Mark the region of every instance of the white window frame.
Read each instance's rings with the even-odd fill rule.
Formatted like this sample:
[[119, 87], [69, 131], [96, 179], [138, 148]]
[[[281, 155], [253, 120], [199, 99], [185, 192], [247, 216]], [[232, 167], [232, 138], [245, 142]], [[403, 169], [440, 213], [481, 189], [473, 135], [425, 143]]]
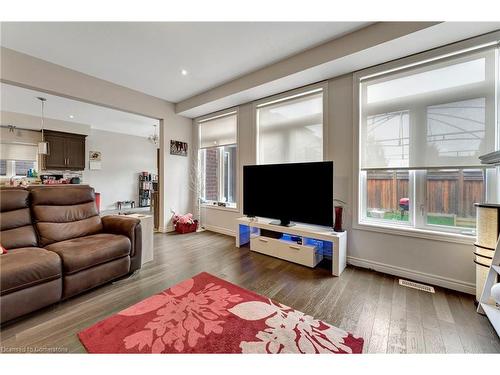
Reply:
[[[441, 231], [433, 225], [424, 225], [425, 215], [417, 214], [418, 207], [412, 207], [410, 198], [410, 222], [413, 218], [414, 225], [396, 225], [391, 221], [363, 220], [362, 208], [366, 189], [362, 189], [363, 180], [360, 165], [361, 156], [360, 149], [360, 120], [361, 100], [360, 83], [363, 78], [419, 65], [465, 52], [496, 45], [500, 39], [500, 31], [492, 33], [467, 40], [398, 60], [353, 73], [353, 127], [354, 131], [353, 142], [353, 201], [354, 207], [352, 221], [353, 229], [370, 231], [450, 242], [456, 243], [473, 244], [475, 240], [474, 234], [463, 234], [461, 229]], [[409, 183], [409, 197], [415, 196], [420, 203], [425, 201], [425, 181], [425, 172], [413, 170], [413, 183]], [[499, 198], [500, 186], [491, 186], [491, 176], [500, 177], [500, 166], [493, 170], [485, 168], [486, 199], [495, 200]], [[497, 113], [497, 126], [495, 140], [496, 149], [500, 148], [500, 120]], [[415, 189], [412, 196], [410, 189]], [[496, 58], [498, 63], [498, 49]]]
[[325, 81], [291, 90], [255, 101], [253, 103], [253, 124], [255, 131], [255, 158], [256, 164], [260, 164], [259, 157], [259, 135], [258, 112], [259, 107], [270, 105], [281, 102], [285, 102], [303, 96], [320, 92], [323, 94], [322, 119], [322, 132], [323, 142], [322, 159], [323, 161], [330, 160], [329, 148], [328, 113], [329, 106], [328, 93], [328, 81]]
[[[365, 214], [367, 210], [363, 210], [363, 213], [360, 217], [360, 222], [364, 224], [375, 224], [381, 226], [389, 226], [398, 228], [402, 228], [413, 227], [416, 219], [414, 213], [414, 203], [410, 199], [410, 205], [408, 213], [409, 218], [408, 222], [383, 219], [375, 218], [367, 218]], [[412, 196], [415, 189], [415, 177], [413, 171], [409, 171], [408, 194], [410, 196]], [[360, 187], [360, 191], [367, 192], [367, 180], [365, 172], [360, 172], [360, 175], [362, 175], [359, 180], [361, 185]], [[360, 207], [366, 207], [366, 194], [360, 195]]]
[[[16, 162], [16, 160], [6, 160], [6, 175], [0, 175], [0, 180], [8, 180], [12, 178], [15, 178], [28, 177], [24, 175], [16, 175], [15, 170], [16, 170], [15, 166]], [[38, 172], [38, 156], [36, 161], [35, 159], [33, 162], [36, 169]]]
[[[201, 208], [210, 208], [231, 211], [238, 211], [240, 197], [238, 193], [239, 192], [238, 188], [240, 183], [238, 176], [240, 172], [238, 167], [239, 165], [239, 108], [233, 108], [227, 109], [213, 113], [195, 119], [197, 135], [197, 151], [196, 156], [199, 160], [199, 154], [202, 149], [199, 147], [200, 141], [200, 130], [199, 125], [203, 122], [232, 115], [236, 115], [236, 120], [237, 124], [236, 129], [236, 143], [222, 146], [217, 146], [208, 148], [204, 148], [205, 150], [212, 149], [217, 149], [219, 153], [219, 160], [218, 171], [223, 173], [218, 173], [217, 179], [218, 187], [218, 200], [204, 200], [201, 204]], [[223, 159], [224, 153], [223, 151], [224, 147], [230, 147], [235, 145], [236, 149], [236, 164], [235, 187], [235, 202], [230, 204], [223, 202], [223, 197], [221, 192], [224, 180], [223, 178], [224, 164]], [[206, 158], [203, 161], [203, 170], [206, 171]], [[219, 206], [218, 203], [226, 203], [226, 206]], [[201, 164], [198, 159], [198, 168], [201, 168]]]

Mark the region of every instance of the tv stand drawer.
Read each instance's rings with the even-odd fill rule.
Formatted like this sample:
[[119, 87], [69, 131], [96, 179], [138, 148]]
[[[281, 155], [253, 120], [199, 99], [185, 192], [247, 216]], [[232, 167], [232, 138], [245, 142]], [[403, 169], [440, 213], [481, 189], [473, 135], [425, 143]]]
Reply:
[[257, 252], [268, 255], [310, 267], [315, 267], [322, 259], [322, 254], [319, 254], [316, 246], [300, 245], [293, 242], [260, 236], [251, 238], [250, 243], [250, 249]]

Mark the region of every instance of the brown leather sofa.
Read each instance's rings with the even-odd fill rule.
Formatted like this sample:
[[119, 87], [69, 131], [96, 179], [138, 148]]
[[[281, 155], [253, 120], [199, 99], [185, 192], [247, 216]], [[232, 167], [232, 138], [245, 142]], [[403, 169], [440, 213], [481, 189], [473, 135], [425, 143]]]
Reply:
[[0, 256], [0, 319], [2, 323], [67, 298], [135, 271], [141, 267], [141, 227], [138, 219], [121, 216], [99, 216], [96, 208], [94, 190], [87, 186], [46, 186], [23, 189], [0, 189], [0, 242], [9, 252]]

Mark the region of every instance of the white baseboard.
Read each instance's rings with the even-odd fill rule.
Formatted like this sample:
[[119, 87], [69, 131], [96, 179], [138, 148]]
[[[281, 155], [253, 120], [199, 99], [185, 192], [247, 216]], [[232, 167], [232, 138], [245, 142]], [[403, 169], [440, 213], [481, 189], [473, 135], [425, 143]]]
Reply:
[[348, 256], [347, 259], [347, 263], [356, 266], [375, 270], [380, 272], [421, 282], [454, 290], [474, 295], [476, 294], [476, 288], [474, 283], [470, 283], [454, 279], [426, 273], [412, 270], [405, 268], [386, 264], [374, 261]]
[[169, 225], [165, 227], [159, 227], [157, 231], [161, 233], [165, 233], [172, 232], [175, 230], [173, 226], [171, 225]]
[[202, 225], [206, 230], [231, 236], [235, 237], [236, 236], [236, 232], [234, 230], [230, 230], [226, 228], [212, 225]]

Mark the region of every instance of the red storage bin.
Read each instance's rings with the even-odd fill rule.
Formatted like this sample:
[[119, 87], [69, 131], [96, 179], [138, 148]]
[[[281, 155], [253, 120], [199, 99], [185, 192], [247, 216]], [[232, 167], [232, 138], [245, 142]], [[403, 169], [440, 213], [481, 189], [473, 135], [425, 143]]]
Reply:
[[97, 193], [96, 191], [95, 196], [95, 202], [98, 214], [99, 212], [100, 214], [100, 193]]
[[193, 220], [195, 221], [191, 224], [183, 223], [176, 223], [175, 227], [175, 231], [178, 233], [183, 234], [187, 233], [194, 232], [197, 230], [198, 225], [198, 221], [197, 220]]

